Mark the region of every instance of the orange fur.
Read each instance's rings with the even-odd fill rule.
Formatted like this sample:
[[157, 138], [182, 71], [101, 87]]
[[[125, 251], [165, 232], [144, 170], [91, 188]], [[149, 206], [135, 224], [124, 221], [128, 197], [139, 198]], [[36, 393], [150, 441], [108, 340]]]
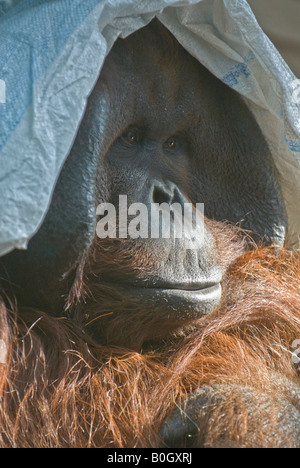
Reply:
[[145, 343], [140, 353], [122, 347], [101, 346], [92, 339], [83, 324], [75, 319], [50, 317], [39, 311], [21, 308], [16, 312], [13, 307], [2, 302], [0, 308], [1, 338], [6, 345], [6, 362], [0, 365], [0, 447], [158, 447], [163, 445], [159, 433], [161, 426], [179, 405], [185, 405], [188, 398], [202, 391], [208, 396], [209, 406], [194, 410], [200, 435], [192, 442], [196, 446], [281, 447], [298, 446], [293, 434], [295, 421], [289, 414], [297, 415], [300, 408], [299, 376], [290, 354], [291, 343], [300, 336], [300, 253], [270, 247], [247, 251], [230, 265], [223, 286], [223, 301], [213, 314], [175, 333], [162, 343], [151, 342]]

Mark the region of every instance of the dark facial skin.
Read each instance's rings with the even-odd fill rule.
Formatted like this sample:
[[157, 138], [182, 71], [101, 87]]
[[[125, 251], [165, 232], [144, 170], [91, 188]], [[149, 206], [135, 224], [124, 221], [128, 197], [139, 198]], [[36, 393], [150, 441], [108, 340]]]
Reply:
[[[154, 203], [204, 203], [206, 217], [215, 220], [226, 220], [252, 232], [255, 239], [267, 243], [274, 242], [283, 243], [286, 232], [287, 220], [276, 173], [269, 150], [262, 134], [252, 115], [237, 93], [223, 84], [186, 52], [166, 29], [156, 21], [126, 39], [118, 39], [106, 60], [98, 82], [89, 99], [86, 111], [71, 152], [63, 168], [54, 193], [51, 206], [41, 229], [29, 244], [27, 252], [14, 252], [3, 259], [6, 272], [17, 287], [15, 293], [21, 302], [54, 313], [63, 305], [73, 281], [76, 268], [93, 243], [96, 225], [95, 207], [102, 202], [108, 202], [118, 205], [119, 195], [128, 195], [128, 204], [139, 202], [149, 207]], [[214, 237], [206, 224], [203, 237], [197, 236], [192, 249], [187, 249], [185, 239], [150, 239], [124, 240], [119, 251], [140, 250], [141, 254], [139, 271], [127, 271], [116, 266], [103, 273], [101, 281], [119, 289], [122, 284], [129, 308], [131, 298], [155, 310], [158, 317], [160, 313], [174, 314], [184, 320], [188, 317], [200, 317], [213, 311], [220, 299], [222, 271]]]
[[[182, 63], [184, 73], [169, 86], [173, 74], [178, 73], [175, 68], [159, 54], [150, 67], [139, 50], [135, 51], [135, 40], [133, 40], [133, 50], [125, 50], [121, 41], [106, 62], [103, 69], [99, 86], [107, 86], [112, 99], [112, 105], [120, 119], [117, 124], [124, 129], [113, 142], [101, 162], [100, 171], [110, 174], [104, 195], [99, 184], [99, 201], [108, 201], [117, 206], [119, 194], [127, 195], [129, 205], [133, 203], [144, 203], [151, 212], [151, 204], [155, 203], [180, 204], [183, 208], [185, 203], [200, 201], [192, 191], [190, 182], [194, 167], [191, 136], [194, 123], [200, 118], [200, 112], [195, 103], [197, 83], [201, 77], [197, 65], [183, 52]], [[146, 298], [157, 303], [174, 314], [184, 310], [190, 315], [201, 315], [211, 312], [220, 301], [222, 272], [218, 266], [214, 239], [206, 227], [203, 240], [198, 232], [192, 249], [187, 249], [185, 239], [139, 239], [134, 243], [140, 243], [144, 252], [148, 250], [152, 256], [151, 268], [146, 271], [144, 277], [129, 282], [126, 274], [114, 271], [114, 281], [127, 284], [124, 295], [140, 296], [142, 304]], [[127, 54], [134, 59], [125, 62], [121, 58]], [[166, 81], [157, 80], [161, 73]], [[123, 98], [114, 100], [114, 93]], [[149, 226], [152, 221], [149, 214]]]
[[[100, 161], [100, 173], [109, 174], [103, 191], [103, 183], [98, 184], [98, 202], [108, 201], [117, 206], [119, 194], [128, 196], [128, 204], [140, 202], [150, 207], [151, 203], [204, 203], [206, 216], [218, 220], [229, 220], [251, 230], [256, 239], [283, 241], [277, 238], [277, 231], [285, 233], [284, 210], [269, 150], [258, 127], [249, 111], [238, 96], [213, 76], [165, 33], [159, 28], [164, 40], [157, 44], [159, 35], [155, 27], [139, 32], [125, 40], [119, 40], [106, 61], [95, 91], [106, 89], [111, 99], [111, 107], [115, 112], [111, 126], [119, 130], [116, 138], [108, 144], [108, 150]], [[222, 275], [215, 242], [212, 235], [206, 225], [204, 239], [199, 235], [193, 249], [187, 249], [184, 240], [164, 239], [138, 239], [134, 242], [135, 248], [138, 244], [151, 267], [144, 269], [141, 265], [138, 276], [131, 276], [133, 272], [109, 268], [105, 279], [126, 285], [122, 294], [136, 303], [139, 297], [141, 306], [147, 301], [183, 319], [200, 317], [213, 311], [220, 300]]]
[[[205, 203], [205, 216], [221, 221], [228, 220], [252, 231], [256, 240], [262, 239], [266, 242], [275, 241], [282, 243], [286, 232], [286, 217], [278, 182], [278, 176], [273, 165], [269, 149], [257, 124], [240, 96], [217, 79], [194, 59], [160, 27], [154, 26], [139, 31], [123, 41], [118, 41], [106, 62], [98, 86], [107, 88], [111, 98], [111, 107], [115, 110], [113, 126], [119, 128], [118, 138], [113, 141], [107, 155], [111, 185], [120, 193], [127, 193], [129, 184], [133, 184], [132, 189], [138, 198], [146, 198], [144, 182], [152, 178], [175, 184], [184, 195], [194, 203]], [[135, 139], [128, 144], [128, 138]]]

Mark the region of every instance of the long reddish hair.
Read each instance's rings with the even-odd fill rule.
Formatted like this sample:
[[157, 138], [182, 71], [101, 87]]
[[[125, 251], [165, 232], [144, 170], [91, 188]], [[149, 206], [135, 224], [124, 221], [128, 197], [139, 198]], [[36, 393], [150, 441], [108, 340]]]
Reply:
[[[197, 392], [204, 392], [209, 401], [209, 414], [196, 414], [200, 437], [195, 439], [195, 446], [218, 446], [225, 437], [228, 445], [243, 447], [291, 446], [295, 444], [288, 421], [279, 436], [277, 429], [282, 419], [282, 400], [299, 411], [300, 402], [297, 393], [299, 378], [291, 353], [292, 342], [300, 337], [300, 253], [267, 246], [247, 251], [240, 255], [241, 243], [229, 232], [226, 243], [226, 228], [218, 238], [227, 252], [227, 273], [224, 278], [222, 303], [214, 313], [176, 333], [161, 343], [150, 342], [138, 353], [123, 347], [97, 344], [81, 321], [74, 318], [48, 316], [43, 312], [26, 308], [18, 308], [4, 297], [0, 306], [1, 335], [0, 394], [0, 447], [163, 447], [160, 430], [165, 420]], [[100, 286], [84, 285], [96, 301]], [[81, 273], [79, 282], [82, 288], [85, 281]], [[236, 251], [235, 257], [229, 262], [232, 251]], [[139, 323], [133, 333], [139, 333]], [[85, 260], [90, 267], [95, 263]], [[84, 313], [84, 300], [80, 307]], [[73, 293], [71, 303], [75, 301]]]

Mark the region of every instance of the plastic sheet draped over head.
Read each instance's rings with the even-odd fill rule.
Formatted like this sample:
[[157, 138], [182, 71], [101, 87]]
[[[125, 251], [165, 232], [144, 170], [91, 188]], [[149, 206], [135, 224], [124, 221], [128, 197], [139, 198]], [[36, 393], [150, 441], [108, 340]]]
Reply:
[[147, 24], [155, 15], [168, 28], [185, 48], [219, 78], [243, 95], [266, 136], [279, 172], [289, 217], [290, 229], [298, 236], [300, 228], [300, 84], [258, 25], [246, 0], [56, 0], [44, 2], [39, 0], [7, 0], [0, 3], [0, 256], [15, 248], [26, 248], [27, 242], [38, 229], [47, 211], [58, 175], [72, 145], [85, 108], [86, 100], [98, 77], [105, 57], [118, 36], [124, 37]]

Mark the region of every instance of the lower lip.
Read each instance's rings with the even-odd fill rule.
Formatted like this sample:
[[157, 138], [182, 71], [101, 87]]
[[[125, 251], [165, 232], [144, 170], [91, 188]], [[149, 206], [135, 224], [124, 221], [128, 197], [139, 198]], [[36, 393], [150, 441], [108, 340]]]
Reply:
[[198, 301], [213, 301], [216, 299], [220, 300], [221, 294], [221, 284], [217, 284], [204, 288], [192, 290], [190, 288], [189, 290], [183, 289], [170, 289], [166, 288], [164, 289], [153, 288], [149, 288], [152, 292], [158, 295], [162, 294], [168, 296], [178, 297], [179, 298], [186, 297], [188, 300], [197, 302]]
[[214, 310], [220, 302], [222, 291], [221, 284], [217, 283], [208, 287], [194, 290], [159, 288], [134, 288], [135, 290], [136, 296], [141, 296], [144, 302], [148, 298], [155, 303], [166, 309], [171, 309], [174, 313], [179, 312], [194, 318], [204, 316], [208, 314]]

